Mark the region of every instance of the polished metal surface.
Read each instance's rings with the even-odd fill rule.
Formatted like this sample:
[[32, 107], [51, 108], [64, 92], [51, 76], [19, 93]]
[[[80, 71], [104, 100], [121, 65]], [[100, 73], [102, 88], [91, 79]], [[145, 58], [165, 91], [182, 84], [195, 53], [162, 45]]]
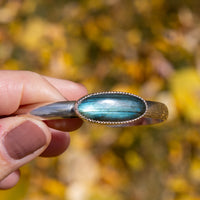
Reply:
[[55, 119], [72, 118], [82, 118], [83, 120], [99, 124], [102, 124], [119, 127], [124, 126], [129, 126], [142, 125], [153, 124], [161, 122], [167, 119], [168, 115], [168, 110], [166, 105], [162, 103], [153, 101], [146, 101], [140, 97], [136, 95], [128, 93], [120, 92], [101, 92], [87, 95], [83, 97], [77, 101], [69, 101], [57, 102], [42, 106], [35, 109], [29, 112], [30, 115], [39, 117], [40, 119], [47, 120]]
[[63, 102], [58, 102], [49, 104], [44, 106], [39, 107], [31, 111], [30, 110], [30, 114], [36, 116], [46, 119], [58, 119], [69, 118], [73, 118], [78, 117], [74, 110], [76, 101], [61, 101]]

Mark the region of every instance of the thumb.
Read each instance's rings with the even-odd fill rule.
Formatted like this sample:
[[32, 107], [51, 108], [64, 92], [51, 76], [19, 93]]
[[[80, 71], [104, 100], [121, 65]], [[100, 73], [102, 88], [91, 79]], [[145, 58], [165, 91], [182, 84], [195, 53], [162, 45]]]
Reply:
[[51, 135], [49, 130], [47, 126], [42, 122], [31, 118], [19, 117], [11, 117], [9, 118], [0, 119], [0, 180], [2, 180], [11, 173], [15, 171], [20, 167], [28, 162], [32, 160], [39, 155], [45, 150], [49, 143], [51, 139]]

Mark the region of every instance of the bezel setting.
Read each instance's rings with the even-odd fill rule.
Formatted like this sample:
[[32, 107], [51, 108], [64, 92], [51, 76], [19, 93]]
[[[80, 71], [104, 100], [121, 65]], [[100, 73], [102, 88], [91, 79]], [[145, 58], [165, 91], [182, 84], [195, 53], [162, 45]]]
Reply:
[[[111, 125], [122, 125], [129, 124], [138, 120], [145, 116], [146, 113], [148, 109], [148, 106], [145, 100], [137, 95], [126, 92], [118, 92], [112, 91], [110, 92], [100, 92], [89, 94], [79, 99], [75, 104], [75, 108], [74, 108], [76, 113], [81, 119], [94, 123], [98, 124]], [[130, 120], [118, 121], [103, 121], [92, 119], [89, 118], [85, 116], [79, 112], [78, 107], [81, 103], [81, 102], [90, 97], [100, 95], [102, 94], [115, 94], [126, 95], [138, 98], [139, 99], [144, 103], [145, 107], [145, 112], [138, 117]]]

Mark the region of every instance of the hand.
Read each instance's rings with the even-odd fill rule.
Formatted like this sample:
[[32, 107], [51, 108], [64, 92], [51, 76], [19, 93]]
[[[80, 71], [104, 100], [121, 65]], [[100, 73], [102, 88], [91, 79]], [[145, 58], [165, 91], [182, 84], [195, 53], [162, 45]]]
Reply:
[[[0, 189], [7, 189], [13, 187], [18, 182], [20, 175], [19, 168], [23, 165], [29, 162], [38, 156], [46, 156], [44, 157], [57, 156], [66, 150], [69, 144], [70, 140], [69, 134], [63, 131], [72, 131], [80, 127], [83, 122], [79, 119], [65, 119], [48, 121], [44, 122], [25, 116], [12, 116], [14, 117], [1, 118], [0, 121]], [[75, 100], [81, 97], [87, 93], [86, 89], [81, 85], [70, 81], [41, 76], [41, 75], [32, 72], [24, 71], [0, 71], [0, 116], [10, 115], [16, 112], [20, 106], [40, 103], [62, 101], [67, 99], [70, 100]]]

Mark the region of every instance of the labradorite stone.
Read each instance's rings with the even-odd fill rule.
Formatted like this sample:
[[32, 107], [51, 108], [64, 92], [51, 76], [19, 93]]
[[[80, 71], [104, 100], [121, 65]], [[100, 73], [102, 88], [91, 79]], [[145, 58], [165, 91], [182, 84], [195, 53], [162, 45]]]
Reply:
[[116, 122], [121, 122], [138, 118], [139, 117], [146, 111], [146, 106], [142, 99], [141, 99], [136, 96], [128, 95], [129, 94], [110, 93], [106, 93], [108, 94], [98, 94], [90, 96], [81, 101], [81, 102], [78, 106], [78, 110], [79, 112], [82, 116], [92, 120]]

